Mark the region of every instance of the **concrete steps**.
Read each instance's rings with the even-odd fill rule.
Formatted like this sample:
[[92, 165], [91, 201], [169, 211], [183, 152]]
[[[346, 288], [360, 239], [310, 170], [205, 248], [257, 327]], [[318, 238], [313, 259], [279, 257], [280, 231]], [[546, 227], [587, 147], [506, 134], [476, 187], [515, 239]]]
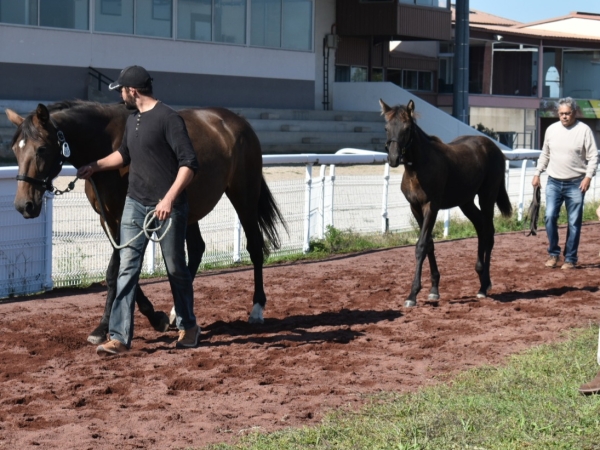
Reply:
[[[378, 112], [342, 111], [307, 110], [286, 110], [255, 108], [229, 108], [234, 112], [247, 119], [258, 135], [264, 154], [333, 153], [340, 149], [349, 147], [380, 151], [385, 150], [385, 141], [384, 120]], [[16, 128], [8, 120], [3, 111], [9, 107], [22, 115], [26, 115], [37, 107], [38, 101], [0, 101], [0, 158], [13, 158], [9, 145]], [[181, 109], [186, 107], [173, 105], [174, 109]]]

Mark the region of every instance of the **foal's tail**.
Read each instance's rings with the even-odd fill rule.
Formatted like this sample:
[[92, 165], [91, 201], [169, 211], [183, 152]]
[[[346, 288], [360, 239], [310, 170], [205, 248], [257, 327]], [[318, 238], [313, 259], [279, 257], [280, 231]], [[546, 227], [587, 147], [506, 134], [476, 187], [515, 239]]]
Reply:
[[502, 180], [496, 201], [496, 203], [502, 215], [507, 218], [512, 216], [512, 205], [509, 198], [503, 177]]
[[289, 232], [287, 225], [263, 176], [261, 183], [260, 195], [258, 205], [258, 221], [259, 227], [265, 239], [263, 245], [263, 253], [265, 257], [269, 256], [271, 248], [276, 250], [280, 248], [279, 234], [276, 227], [277, 222], [281, 223], [288, 234]]

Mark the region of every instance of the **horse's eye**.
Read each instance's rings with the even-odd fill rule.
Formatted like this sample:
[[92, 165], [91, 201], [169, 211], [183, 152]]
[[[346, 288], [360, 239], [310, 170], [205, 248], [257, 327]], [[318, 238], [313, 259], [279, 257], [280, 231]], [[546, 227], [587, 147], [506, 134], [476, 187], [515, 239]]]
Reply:
[[38, 146], [37, 153], [41, 155], [42, 155], [46, 153], [47, 151], [47, 147], [43, 146], [39, 147]]

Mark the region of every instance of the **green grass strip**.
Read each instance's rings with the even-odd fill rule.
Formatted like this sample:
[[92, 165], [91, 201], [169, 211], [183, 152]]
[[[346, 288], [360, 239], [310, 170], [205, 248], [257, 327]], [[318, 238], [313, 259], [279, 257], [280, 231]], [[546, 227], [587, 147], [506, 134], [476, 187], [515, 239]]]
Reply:
[[425, 450], [454, 449], [566, 449], [600, 449], [600, 396], [582, 396], [577, 391], [578, 386], [595, 375], [598, 369], [596, 362], [598, 327], [587, 328], [566, 333], [567, 340], [559, 343], [540, 346], [511, 357], [504, 367], [482, 367], [460, 374], [451, 382], [425, 388], [416, 393], [402, 394], [389, 393], [367, 398], [367, 405], [359, 411], [342, 410], [328, 415], [319, 426], [285, 430], [269, 434], [253, 434], [246, 436], [236, 445], [209, 445], [210, 450], [355, 449]]

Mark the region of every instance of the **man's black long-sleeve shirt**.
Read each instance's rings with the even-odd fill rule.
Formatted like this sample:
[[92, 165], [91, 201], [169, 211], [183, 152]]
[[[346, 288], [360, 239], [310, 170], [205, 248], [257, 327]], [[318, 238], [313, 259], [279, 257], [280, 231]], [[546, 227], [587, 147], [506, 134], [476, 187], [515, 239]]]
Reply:
[[[155, 206], [163, 198], [174, 182], [180, 167], [185, 165], [197, 173], [198, 167], [198, 162], [184, 122], [176, 111], [159, 101], [152, 109], [143, 113], [137, 111], [128, 117], [122, 143], [119, 151], [123, 157], [124, 165], [130, 165], [128, 196], [147, 206]], [[177, 200], [181, 201], [186, 198], [185, 190]]]

